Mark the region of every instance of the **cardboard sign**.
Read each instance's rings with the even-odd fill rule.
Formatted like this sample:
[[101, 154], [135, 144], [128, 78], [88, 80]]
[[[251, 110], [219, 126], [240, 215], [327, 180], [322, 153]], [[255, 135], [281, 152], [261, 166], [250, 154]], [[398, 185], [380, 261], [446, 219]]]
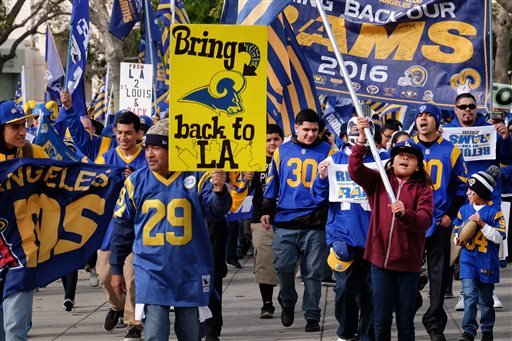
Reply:
[[120, 74], [120, 85], [119, 110], [126, 109], [140, 116], [142, 115], [151, 116], [152, 100], [152, 90], [153, 68], [151, 64], [121, 63]]
[[219, 168], [227, 170], [252, 171], [264, 171], [266, 166], [265, 149], [266, 126], [267, 48], [267, 26], [200, 25], [173, 25], [171, 31], [171, 64], [170, 131], [169, 166], [171, 171], [181, 171], [204, 170]]

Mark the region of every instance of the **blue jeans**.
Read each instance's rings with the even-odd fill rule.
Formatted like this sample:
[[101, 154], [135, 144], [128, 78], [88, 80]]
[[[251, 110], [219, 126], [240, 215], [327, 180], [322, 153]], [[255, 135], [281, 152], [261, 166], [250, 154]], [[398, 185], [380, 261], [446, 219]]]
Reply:
[[5, 333], [5, 339], [11, 341], [23, 341], [27, 340], [32, 318], [33, 294], [33, 290], [29, 291], [25, 291], [12, 294], [5, 298], [2, 304], [4, 312], [3, 320]]
[[279, 296], [285, 306], [294, 306], [297, 301], [298, 295], [295, 289], [295, 272], [297, 264], [300, 259], [301, 272], [301, 276], [305, 286], [303, 296], [302, 311], [303, 309], [305, 319], [313, 319], [319, 321], [321, 311], [319, 304], [321, 293], [321, 284], [323, 264], [326, 260], [324, 256], [325, 240], [325, 231], [321, 230], [303, 229], [305, 230], [276, 228], [275, 233], [275, 237], [272, 243], [272, 247], [275, 255], [274, 265], [279, 281], [280, 289]]
[[[144, 324], [144, 340], [149, 341], [166, 341], [169, 339], [170, 331], [169, 306], [146, 304], [144, 308], [145, 318], [143, 322]], [[175, 317], [174, 330], [178, 340], [183, 341], [200, 341], [200, 330], [199, 313], [197, 307], [175, 307]]]
[[358, 334], [358, 340], [374, 340], [372, 309], [372, 294], [370, 276], [370, 264], [362, 258], [363, 249], [361, 249], [360, 255], [357, 255], [350, 267], [346, 271], [342, 272], [333, 271], [336, 281], [334, 289], [336, 295], [335, 306], [335, 316], [339, 324], [337, 331], [337, 336], [342, 339], [350, 339], [355, 338]]
[[373, 294], [373, 315], [374, 321], [375, 339], [381, 341], [386, 341], [391, 340], [391, 328], [393, 311], [395, 311], [398, 334], [398, 340], [415, 340], [414, 319], [416, 302], [415, 298], [417, 294], [419, 277], [419, 272], [406, 272], [387, 270], [371, 264], [371, 278]]
[[493, 297], [494, 285], [493, 283], [482, 283], [477, 279], [461, 279], [464, 298], [464, 313], [462, 325], [464, 332], [468, 333], [474, 336], [477, 334], [478, 324], [476, 320], [477, 314], [477, 303], [480, 307], [481, 316], [480, 320], [482, 332], [492, 332], [495, 321], [495, 314]]

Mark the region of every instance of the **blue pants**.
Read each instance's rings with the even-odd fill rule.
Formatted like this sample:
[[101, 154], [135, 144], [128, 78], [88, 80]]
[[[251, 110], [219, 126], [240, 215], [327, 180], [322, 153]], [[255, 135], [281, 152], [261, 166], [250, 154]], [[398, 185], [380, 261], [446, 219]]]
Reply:
[[381, 341], [387, 341], [391, 340], [391, 328], [393, 311], [395, 311], [398, 334], [398, 340], [415, 340], [414, 319], [416, 302], [415, 298], [417, 294], [419, 276], [419, 272], [405, 272], [388, 270], [372, 265], [371, 268], [371, 278], [373, 294], [373, 315], [374, 321], [375, 339]]
[[32, 318], [33, 294], [33, 290], [29, 291], [25, 291], [12, 294], [5, 298], [2, 304], [4, 313], [3, 319], [5, 334], [5, 339], [11, 341], [23, 341], [27, 340]]
[[[149, 341], [166, 341], [169, 339], [170, 331], [169, 306], [146, 304], [144, 308], [145, 318], [143, 322], [144, 324], [144, 340]], [[200, 341], [200, 330], [199, 313], [197, 307], [175, 307], [175, 317], [174, 330], [178, 340], [183, 341]]]
[[319, 321], [321, 309], [320, 310], [319, 303], [321, 295], [321, 284], [323, 264], [326, 260], [324, 256], [325, 240], [325, 231], [321, 230], [305, 229], [290, 229], [276, 228], [275, 235], [272, 245], [275, 256], [274, 265], [279, 281], [280, 289], [279, 296], [285, 306], [294, 306], [297, 301], [298, 295], [295, 289], [295, 272], [297, 264], [300, 260], [301, 272], [301, 276], [305, 286], [303, 296], [302, 311], [303, 309], [305, 319], [313, 319]]
[[346, 271], [342, 272], [333, 271], [336, 281], [334, 289], [336, 295], [335, 308], [335, 316], [339, 324], [337, 332], [337, 336], [342, 339], [350, 339], [355, 338], [358, 334], [358, 340], [374, 340], [372, 309], [372, 294], [370, 276], [370, 264], [366, 261], [362, 259], [363, 248], [361, 253], [356, 257], [351, 265]]
[[463, 331], [474, 336], [477, 334], [478, 324], [476, 320], [477, 314], [477, 303], [480, 307], [481, 316], [480, 320], [482, 332], [492, 332], [495, 321], [495, 315], [493, 295], [494, 287], [494, 283], [482, 283], [477, 279], [461, 279], [464, 298], [464, 313], [462, 325]]

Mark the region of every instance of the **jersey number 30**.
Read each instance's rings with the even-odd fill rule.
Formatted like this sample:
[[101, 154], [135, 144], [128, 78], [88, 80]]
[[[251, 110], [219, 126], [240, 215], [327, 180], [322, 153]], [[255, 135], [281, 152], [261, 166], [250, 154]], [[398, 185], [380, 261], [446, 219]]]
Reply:
[[[161, 201], [157, 199], [153, 199], [145, 201], [142, 207], [142, 212], [146, 214], [153, 210], [154, 214], [145, 225], [143, 231], [143, 244], [147, 246], [163, 246], [166, 241], [172, 245], [184, 245], [190, 242], [192, 238], [192, 211], [190, 202], [185, 199], [173, 199], [166, 205]], [[166, 227], [167, 223], [161, 221], [165, 219], [170, 225], [171, 231], [152, 233], [153, 228], [163, 223]], [[180, 229], [182, 233], [177, 234]]]

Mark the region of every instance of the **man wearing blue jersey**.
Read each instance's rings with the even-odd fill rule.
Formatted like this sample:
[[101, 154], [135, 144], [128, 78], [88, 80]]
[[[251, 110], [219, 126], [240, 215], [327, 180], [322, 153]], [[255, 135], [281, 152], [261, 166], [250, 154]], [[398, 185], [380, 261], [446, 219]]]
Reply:
[[[114, 129], [116, 136], [116, 140], [95, 135], [85, 129], [72, 105], [72, 98], [67, 90], [61, 93], [61, 101], [65, 110], [66, 120], [73, 140], [81, 151], [95, 163], [120, 166], [125, 167], [124, 176], [129, 176], [133, 171], [148, 166], [142, 147], [136, 142], [141, 135], [141, 119], [133, 113], [128, 111], [121, 112], [117, 115]], [[141, 322], [134, 318], [135, 308], [135, 292], [132, 262], [132, 254], [126, 262], [124, 270], [128, 289], [128, 294], [125, 299], [119, 300], [111, 285], [111, 271], [109, 263], [109, 244], [113, 227], [111, 222], [107, 231], [101, 250], [98, 250], [96, 266], [98, 274], [108, 301], [111, 306], [105, 318], [103, 329], [108, 332], [114, 329], [122, 317], [127, 325], [125, 339], [136, 340], [140, 339], [142, 330]]]
[[295, 287], [295, 272], [297, 263], [300, 259], [301, 274], [305, 287], [302, 306], [307, 323], [305, 328], [306, 332], [319, 332], [321, 284], [325, 244], [325, 225], [328, 206], [317, 207], [310, 193], [310, 188], [317, 174], [318, 164], [334, 152], [330, 145], [318, 139], [319, 125], [319, 118], [316, 112], [310, 109], [304, 109], [296, 115], [295, 134], [289, 141], [281, 145], [274, 153], [263, 200], [261, 222], [264, 228], [270, 228], [272, 219], [274, 223], [275, 235], [272, 245], [275, 256], [274, 266], [278, 276], [280, 288], [278, 300], [282, 308], [281, 321], [285, 327], [292, 326], [294, 319], [294, 309], [298, 297]]
[[[319, 174], [314, 181], [311, 192], [315, 201], [319, 206], [329, 204], [329, 209], [326, 230], [326, 242], [336, 257], [344, 262], [348, 267], [333, 268], [336, 281], [334, 289], [336, 295], [335, 308], [335, 316], [339, 325], [337, 331], [338, 341], [355, 339], [364, 340], [374, 340], [372, 309], [372, 294], [370, 276], [370, 263], [363, 259], [370, 222], [371, 210], [365, 193], [359, 185], [337, 189], [344, 194], [339, 200], [329, 202], [329, 193], [330, 183], [339, 178], [348, 181], [352, 181], [348, 175], [348, 159], [359, 136], [359, 132], [357, 128], [357, 116], [349, 120], [347, 127], [348, 143], [342, 146], [341, 150], [319, 164]], [[336, 167], [333, 165], [344, 165], [335, 169], [336, 179], [328, 177], [328, 167]], [[370, 150], [363, 160], [367, 165], [375, 162]], [[389, 159], [389, 154], [381, 151], [380, 156], [382, 160]], [[370, 129], [374, 130], [373, 122], [370, 120]], [[349, 191], [341, 191], [345, 189]]]
[[444, 298], [449, 272], [450, 242], [452, 221], [456, 216], [459, 208], [464, 204], [466, 188], [465, 184], [466, 178], [466, 169], [461, 151], [451, 143], [438, 134], [441, 117], [441, 111], [436, 105], [427, 104], [419, 107], [415, 122], [418, 133], [414, 140], [423, 151], [426, 169], [432, 180], [434, 191], [434, 204], [433, 223], [427, 232], [425, 248], [428, 270], [430, 305], [423, 317], [423, 323], [431, 339], [441, 341], [445, 340], [444, 332], [447, 321], [447, 315], [443, 308]]
[[143, 318], [145, 339], [150, 340], [168, 340], [170, 332], [169, 307], [174, 305], [176, 319], [174, 325], [174, 330], [179, 340], [200, 340], [200, 322], [209, 316], [203, 312], [208, 308], [198, 309], [207, 306], [213, 286], [213, 260], [206, 220], [223, 218], [231, 208], [232, 200], [225, 184], [226, 176], [223, 171], [215, 170], [210, 174], [202, 172], [169, 172], [168, 148], [169, 122], [165, 119], [149, 129], [143, 140], [148, 167], [135, 172], [126, 180], [114, 213], [115, 224], [111, 247], [110, 263], [112, 268], [112, 286], [120, 298], [127, 292], [122, 271], [125, 259], [133, 249], [136, 287], [137, 318]]

